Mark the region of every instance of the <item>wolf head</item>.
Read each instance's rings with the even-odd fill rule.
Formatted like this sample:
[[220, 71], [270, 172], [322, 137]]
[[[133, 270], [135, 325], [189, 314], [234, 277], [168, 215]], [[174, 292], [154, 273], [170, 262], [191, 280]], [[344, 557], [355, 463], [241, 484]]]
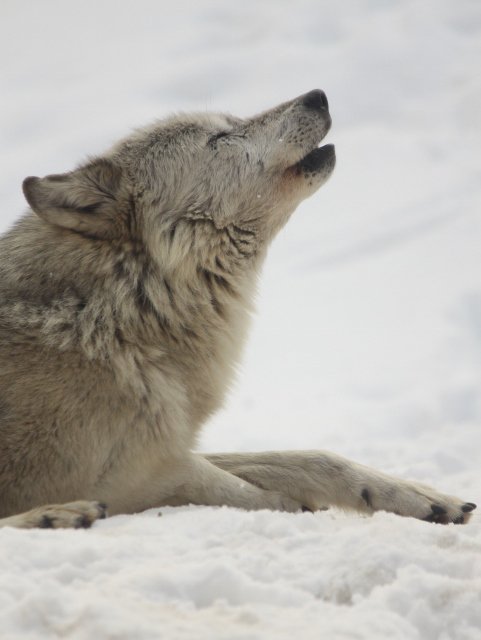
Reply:
[[30, 177], [23, 182], [24, 194], [34, 212], [48, 224], [95, 239], [119, 243], [136, 240], [149, 249], [150, 254], [172, 267], [194, 253], [201, 262], [220, 243], [225, 243], [226, 232], [231, 239], [233, 260], [241, 262], [260, 254], [302, 200], [314, 193], [328, 178], [335, 165], [334, 146], [317, 147], [331, 126], [327, 98], [321, 90], [315, 90], [249, 119], [239, 119], [226, 114], [208, 113], [184, 114], [175, 116], [138, 130], [117, 144], [102, 157], [94, 159], [72, 172], [40, 178]]

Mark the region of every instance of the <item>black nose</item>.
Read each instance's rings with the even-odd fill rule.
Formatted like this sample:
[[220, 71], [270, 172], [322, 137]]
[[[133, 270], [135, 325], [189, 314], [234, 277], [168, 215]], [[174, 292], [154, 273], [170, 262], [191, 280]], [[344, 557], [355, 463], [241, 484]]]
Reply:
[[327, 98], [325, 93], [321, 90], [316, 89], [305, 94], [302, 99], [302, 103], [306, 108], [313, 109], [323, 109], [328, 110], [329, 107]]

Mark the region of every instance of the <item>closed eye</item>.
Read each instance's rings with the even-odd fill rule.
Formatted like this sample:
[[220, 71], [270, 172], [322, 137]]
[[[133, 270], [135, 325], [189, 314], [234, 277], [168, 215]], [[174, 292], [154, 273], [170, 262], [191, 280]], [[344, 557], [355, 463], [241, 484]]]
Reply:
[[239, 132], [223, 131], [215, 134], [209, 137], [208, 141], [208, 145], [215, 148], [217, 141], [220, 139], [228, 137], [235, 138], [244, 138], [246, 134]]
[[209, 137], [208, 141], [208, 145], [214, 148], [216, 144], [219, 139], [229, 136], [229, 132], [223, 131], [225, 132], [220, 132]]

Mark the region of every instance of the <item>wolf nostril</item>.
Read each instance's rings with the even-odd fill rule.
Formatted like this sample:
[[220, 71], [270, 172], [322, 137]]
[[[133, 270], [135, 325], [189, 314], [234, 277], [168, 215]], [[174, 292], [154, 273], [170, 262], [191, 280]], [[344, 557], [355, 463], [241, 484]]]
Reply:
[[328, 109], [328, 101], [325, 93], [321, 90], [313, 90], [304, 95], [302, 99], [302, 103], [306, 108], [313, 109]]

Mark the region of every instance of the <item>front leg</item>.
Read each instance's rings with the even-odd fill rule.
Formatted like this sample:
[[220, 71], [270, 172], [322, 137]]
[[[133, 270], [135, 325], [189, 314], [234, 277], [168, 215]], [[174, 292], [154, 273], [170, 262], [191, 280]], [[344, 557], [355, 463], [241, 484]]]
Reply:
[[288, 451], [278, 452], [226, 454], [209, 454], [204, 456], [213, 464], [259, 487], [280, 491], [314, 510], [327, 505], [370, 513], [381, 510], [434, 522], [464, 524], [470, 519], [470, 513], [477, 507], [473, 503], [465, 502], [453, 496], [442, 494], [425, 485], [398, 479], [353, 462], [331, 453], [322, 451]]
[[292, 496], [275, 488], [262, 487], [252, 484], [247, 479], [242, 479], [213, 464], [200, 455], [193, 454], [170, 466], [167, 482], [161, 487], [161, 495], [157, 497], [155, 506], [175, 506], [190, 504], [237, 507], [248, 510], [267, 509], [294, 512], [302, 509], [303, 505]]

